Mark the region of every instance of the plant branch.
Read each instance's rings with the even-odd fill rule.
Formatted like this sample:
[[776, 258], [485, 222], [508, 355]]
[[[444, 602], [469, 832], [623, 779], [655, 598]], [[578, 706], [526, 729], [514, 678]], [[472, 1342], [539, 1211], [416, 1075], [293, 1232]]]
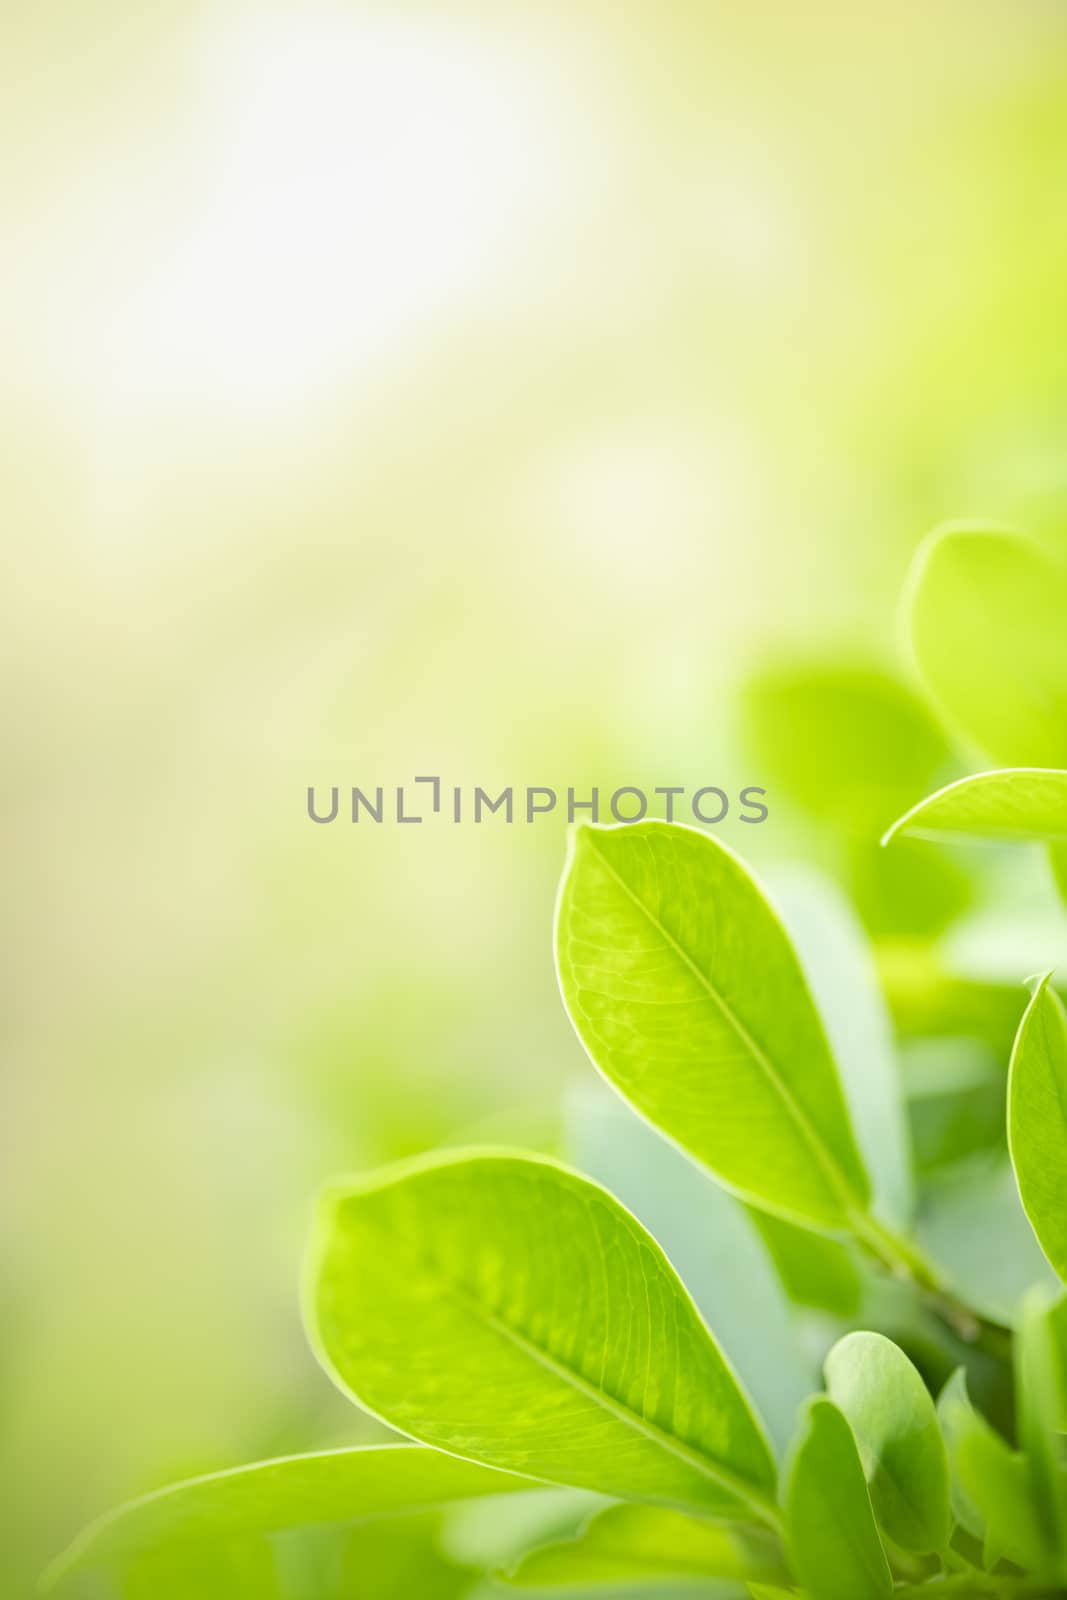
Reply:
[[913, 1284], [919, 1292], [924, 1304], [964, 1343], [1004, 1364], [1010, 1364], [1012, 1357], [1012, 1335], [1008, 1328], [981, 1316], [959, 1299], [943, 1280], [937, 1268], [911, 1240], [897, 1233], [865, 1212], [854, 1214], [851, 1219], [856, 1238], [882, 1265], [897, 1277]]

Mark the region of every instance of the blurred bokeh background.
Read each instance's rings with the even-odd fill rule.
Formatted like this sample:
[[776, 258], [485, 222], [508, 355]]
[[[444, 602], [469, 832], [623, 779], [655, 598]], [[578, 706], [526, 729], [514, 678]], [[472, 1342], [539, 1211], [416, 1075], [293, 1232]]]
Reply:
[[[0, 361], [3, 431], [6, 975], [0, 1188], [0, 1541], [6, 1593], [17, 1594], [82, 1520], [124, 1495], [252, 1456], [374, 1436], [318, 1374], [299, 1327], [296, 1287], [309, 1201], [330, 1173], [481, 1134], [551, 1145], [564, 1088], [587, 1070], [556, 998], [549, 931], [565, 826], [314, 827], [305, 818], [306, 785], [399, 783], [425, 772], [462, 784], [766, 784], [773, 812], [765, 828], [724, 830], [758, 859], [790, 854], [803, 827], [804, 783], [836, 793], [801, 736], [799, 805], [785, 741], [752, 739], [752, 674], [784, 672], [784, 727], [806, 729], [790, 663], [824, 659], [904, 675], [897, 601], [912, 550], [935, 521], [981, 515], [1058, 540], [1067, 525], [1067, 13], [1053, 0], [870, 6], [670, 0], [116, 3], [8, 7], [3, 20]], [[899, 931], [852, 859], [875, 932]]]

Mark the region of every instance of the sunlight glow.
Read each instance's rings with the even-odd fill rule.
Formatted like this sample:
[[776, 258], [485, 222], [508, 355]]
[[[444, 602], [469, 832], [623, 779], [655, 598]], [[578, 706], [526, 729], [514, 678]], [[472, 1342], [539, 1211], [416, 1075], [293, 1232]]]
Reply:
[[[500, 273], [502, 256], [549, 185], [545, 154], [552, 144], [532, 122], [544, 114], [525, 64], [456, 25], [371, 19], [328, 7], [252, 8], [205, 33], [191, 129], [183, 130], [178, 172], [163, 175], [175, 198], [144, 271], [105, 290], [74, 357], [98, 407], [132, 420], [143, 410], [194, 415], [206, 422], [288, 419], [324, 386], [359, 379], [382, 358], [423, 340], [429, 320], [451, 318], [487, 273]], [[125, 195], [120, 215], [103, 223], [136, 231], [140, 212]]]

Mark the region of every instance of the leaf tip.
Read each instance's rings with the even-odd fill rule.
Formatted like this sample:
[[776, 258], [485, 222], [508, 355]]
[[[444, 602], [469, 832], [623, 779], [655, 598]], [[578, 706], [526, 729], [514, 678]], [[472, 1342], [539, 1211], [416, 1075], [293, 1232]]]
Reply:
[[910, 812], [905, 814], [892, 823], [890, 827], [884, 832], [879, 841], [880, 848], [887, 848], [904, 831]]

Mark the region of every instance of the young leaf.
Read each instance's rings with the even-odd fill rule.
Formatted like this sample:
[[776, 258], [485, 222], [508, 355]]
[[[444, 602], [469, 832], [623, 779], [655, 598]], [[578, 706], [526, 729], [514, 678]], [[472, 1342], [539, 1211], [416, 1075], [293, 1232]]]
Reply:
[[453, 1458], [406, 1443], [352, 1448], [267, 1461], [179, 1483], [131, 1502], [92, 1524], [48, 1570], [43, 1585], [50, 1588], [76, 1570], [125, 1559], [140, 1551], [235, 1538], [295, 1528], [368, 1520], [478, 1496], [537, 1491], [538, 1485], [525, 1478]]
[[962, 1371], [953, 1376], [943, 1392], [937, 1408], [948, 1452], [952, 1482], [952, 1503], [958, 1522], [976, 1537], [984, 1537], [987, 1549], [1003, 1554], [1024, 1568], [1043, 1568], [1049, 1555], [1045, 1534], [1036, 1510], [1033, 1479], [1027, 1459], [1009, 1446], [970, 1404]]
[[1046, 976], [1038, 982], [1019, 1029], [1009, 1071], [1008, 1098], [1008, 1140], [1021, 1201], [1043, 1250], [1062, 1280], [1067, 1281], [1067, 1207], [1063, 1201], [1067, 1190], [1067, 1012]]
[[946, 841], [983, 839], [1016, 842], [1067, 840], [1067, 771], [1031, 768], [1009, 768], [967, 777], [927, 797], [898, 819], [886, 833], [883, 844], [905, 836]]
[[613, 829], [582, 827], [575, 832], [557, 915], [557, 962], [563, 998], [579, 1036], [597, 1067], [626, 1100], [741, 1197], [793, 1220], [830, 1230], [848, 1229], [867, 1207], [870, 1191], [829, 1046], [796, 956], [774, 911], [739, 860], [712, 837], [684, 827], [650, 821]]
[[1000, 765], [1060, 768], [1067, 765], [1067, 653], [1064, 649], [1064, 619], [1067, 615], [1067, 574], [1039, 545], [1011, 533], [967, 527], [952, 527], [934, 534], [918, 555], [912, 582], [909, 622], [917, 660], [929, 690], [945, 716], [958, 731]]
[[914, 1365], [894, 1343], [877, 1333], [859, 1332], [848, 1335], [834, 1346], [827, 1359], [825, 1370], [828, 1391], [853, 1428], [877, 1518], [889, 1539], [903, 1550], [919, 1554], [940, 1553], [947, 1547], [951, 1531], [948, 1462], [932, 1399]]
[[674, 1581], [712, 1578], [785, 1580], [787, 1574], [779, 1554], [768, 1541], [738, 1530], [719, 1527], [667, 1508], [619, 1504], [596, 1514], [573, 1539], [545, 1544], [527, 1554], [505, 1578], [510, 1585], [521, 1588], [577, 1590], [612, 1582], [636, 1588], [651, 1584], [657, 1588]]
[[410, 1163], [324, 1196], [311, 1256], [306, 1321], [320, 1360], [343, 1389], [391, 1425], [443, 1450], [542, 1479], [635, 1499], [661, 1500], [774, 1522], [775, 1464], [748, 1401], [661, 1249], [630, 1214], [600, 1187], [547, 1159], [489, 1152]]
[[1016, 1345], [1018, 1431], [1032, 1470], [1036, 1499], [1048, 1544], [1059, 1552], [1062, 1569], [1067, 1557], [1067, 1294], [1052, 1298], [1045, 1290], [1037, 1289], [1028, 1296], [1022, 1311]]
[[800, 1434], [788, 1472], [786, 1498], [788, 1538], [795, 1571], [805, 1590], [816, 1600], [888, 1600], [894, 1586], [889, 1565], [878, 1534], [868, 1489], [853, 1433], [843, 1415], [829, 1399], [817, 1397], [808, 1402], [802, 1414]]

